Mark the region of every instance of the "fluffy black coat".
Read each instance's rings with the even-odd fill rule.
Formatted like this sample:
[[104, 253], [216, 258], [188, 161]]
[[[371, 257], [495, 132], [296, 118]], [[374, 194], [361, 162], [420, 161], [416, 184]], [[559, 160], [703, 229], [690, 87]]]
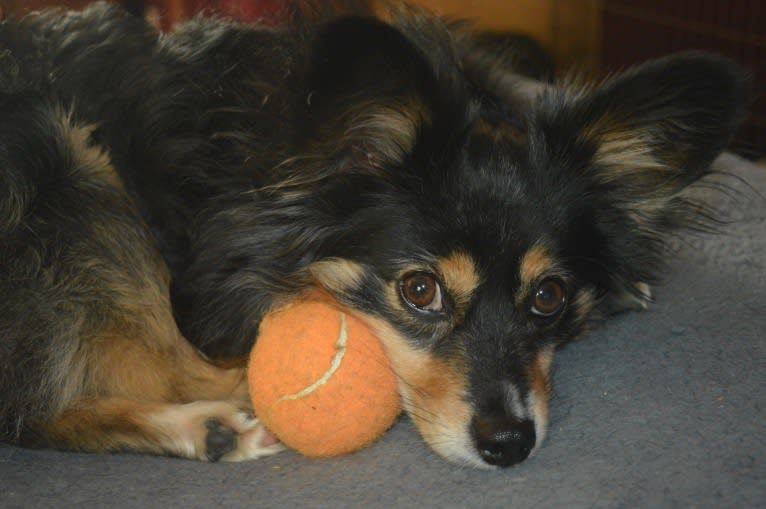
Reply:
[[[544, 434], [548, 357], [552, 349], [582, 334], [608, 304], [646, 301], [645, 284], [654, 282], [664, 259], [664, 237], [679, 226], [694, 226], [705, 219], [703, 207], [684, 198], [681, 191], [708, 174], [710, 163], [729, 142], [745, 109], [747, 80], [733, 64], [718, 57], [690, 52], [655, 61], [593, 86], [554, 86], [517, 75], [518, 54], [497, 50], [498, 40], [418, 13], [399, 13], [391, 24], [361, 16], [332, 19], [297, 19], [286, 27], [262, 28], [200, 18], [165, 35], [103, 3], [79, 13], [53, 11], [2, 24], [0, 37], [0, 300], [13, 309], [0, 318], [0, 417], [7, 435], [45, 435], [45, 423], [67, 406], [40, 388], [52, 386], [50, 365], [72, 361], [53, 358], [51, 350], [70, 352], [75, 326], [54, 325], [49, 308], [98, 324], [99, 305], [50, 290], [67, 284], [63, 272], [90, 270], [60, 257], [92, 255], [118, 272], [130, 273], [157, 248], [170, 272], [173, 314], [183, 335], [212, 358], [229, 359], [244, 356], [251, 348], [264, 312], [318, 285], [367, 318], [382, 334], [405, 386], [417, 386], [398, 354], [425, 365], [432, 360], [461, 380], [452, 395], [462, 420], [447, 432], [430, 429], [443, 411], [429, 406], [427, 388], [405, 393], [406, 405], [431, 445], [448, 458], [473, 464], [509, 465], [526, 457]], [[77, 153], [93, 149], [109, 158], [117, 180], [95, 180], [75, 164]], [[514, 430], [514, 445], [495, 444], [508, 428]], [[105, 282], [94, 299], [114, 293], [114, 284]], [[439, 306], [419, 297], [431, 290], [438, 292]], [[19, 281], [48, 281], [45, 292]], [[96, 236], [82, 253], [71, 246]], [[102, 216], [112, 218], [101, 230], [92, 225]], [[81, 145], [71, 148], [73, 133], [79, 133]]]

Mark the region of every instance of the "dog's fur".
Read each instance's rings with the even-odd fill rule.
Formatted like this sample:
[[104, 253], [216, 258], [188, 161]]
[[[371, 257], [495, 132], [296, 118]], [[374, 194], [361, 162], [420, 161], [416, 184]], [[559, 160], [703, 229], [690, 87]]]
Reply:
[[729, 141], [744, 111], [747, 80], [731, 62], [692, 52], [660, 59], [590, 87], [542, 84], [517, 74], [518, 55], [497, 36], [477, 36], [467, 29], [404, 8], [388, 23], [362, 16], [333, 19], [297, 14], [285, 28], [257, 28], [216, 20], [193, 20], [165, 36], [105, 3], [77, 12], [50, 11], [0, 26], [0, 433], [8, 442], [89, 451], [133, 451], [214, 460], [244, 460], [281, 449], [248, 413], [242, 361], [256, 339], [259, 321], [265, 312], [319, 286], [373, 326], [390, 355], [408, 413], [427, 442], [449, 460], [476, 466], [507, 466], [525, 459], [544, 437], [553, 350], [586, 332], [592, 323], [618, 308], [645, 305], [664, 256], [664, 239], [678, 227], [699, 225], [707, 219], [705, 209], [680, 193], [709, 173], [709, 165]]

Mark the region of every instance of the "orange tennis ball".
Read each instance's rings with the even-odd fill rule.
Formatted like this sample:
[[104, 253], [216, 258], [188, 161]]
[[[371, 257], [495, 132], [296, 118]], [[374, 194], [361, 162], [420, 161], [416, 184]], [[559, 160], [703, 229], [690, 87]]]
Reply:
[[318, 300], [303, 300], [269, 313], [260, 324], [259, 336], [251, 353], [248, 371], [249, 389], [255, 412], [260, 421], [287, 446], [306, 456], [317, 457], [337, 456], [363, 448], [379, 438], [395, 421], [401, 410], [395, 375], [381, 344], [365, 324], [330, 301]]

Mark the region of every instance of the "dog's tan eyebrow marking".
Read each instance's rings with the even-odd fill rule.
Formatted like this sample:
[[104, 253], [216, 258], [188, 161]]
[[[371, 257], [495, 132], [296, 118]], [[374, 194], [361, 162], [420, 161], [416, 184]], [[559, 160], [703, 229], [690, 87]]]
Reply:
[[474, 291], [481, 284], [481, 280], [478, 270], [474, 261], [469, 255], [460, 251], [458, 251], [437, 260], [437, 266], [443, 279], [443, 282], [459, 309], [466, 305]]
[[521, 280], [521, 286], [525, 287], [531, 284], [542, 275], [549, 271], [555, 266], [552, 258], [545, 247], [540, 244], [536, 244], [526, 252], [522, 258], [520, 265], [519, 273]]

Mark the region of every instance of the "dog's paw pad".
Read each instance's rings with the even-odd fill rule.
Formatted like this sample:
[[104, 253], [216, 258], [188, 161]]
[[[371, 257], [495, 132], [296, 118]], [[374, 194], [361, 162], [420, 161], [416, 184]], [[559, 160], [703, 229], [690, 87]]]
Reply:
[[205, 456], [208, 461], [214, 462], [219, 460], [225, 455], [237, 449], [238, 440], [236, 431], [224, 425], [218, 419], [209, 419], [204, 423], [207, 430], [205, 441]]

